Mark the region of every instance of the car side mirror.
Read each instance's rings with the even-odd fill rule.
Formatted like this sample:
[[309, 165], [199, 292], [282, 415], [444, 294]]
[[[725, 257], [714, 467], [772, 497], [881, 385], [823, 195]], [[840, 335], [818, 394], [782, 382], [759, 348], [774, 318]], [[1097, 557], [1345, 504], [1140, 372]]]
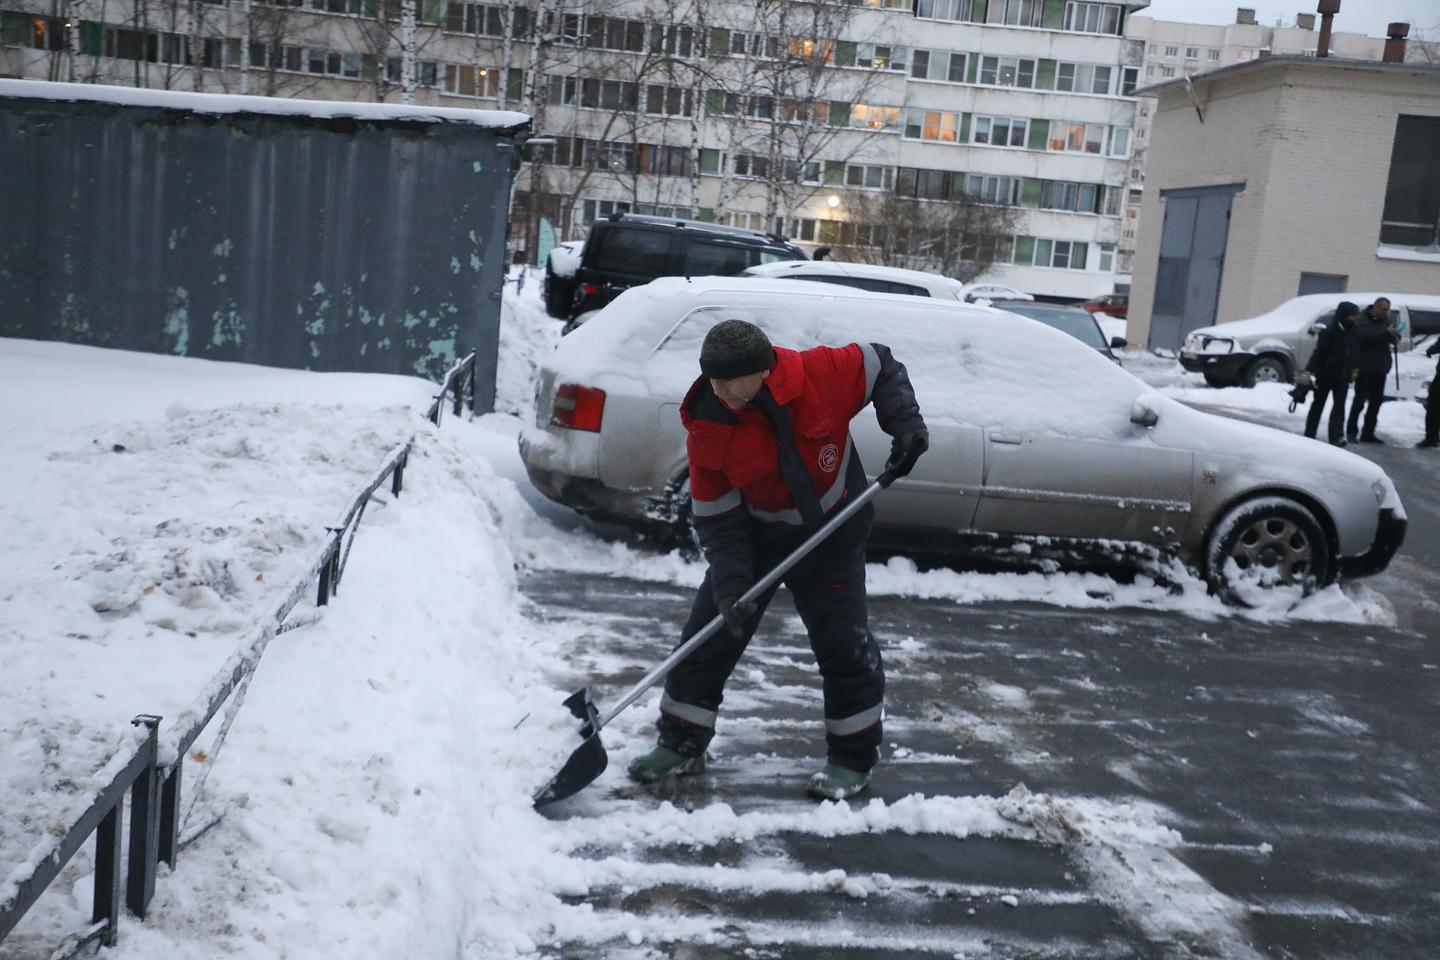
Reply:
[[1133, 424], [1147, 428], [1153, 427], [1158, 423], [1159, 417], [1158, 412], [1151, 403], [1148, 397], [1141, 397], [1132, 404], [1129, 420]]
[[1307, 331], [1308, 335], [1313, 336], [1318, 336], [1325, 328], [1325, 322], [1316, 322], [1309, 327]]
[[1110, 343], [1110, 348], [1116, 350], [1125, 349], [1128, 345], [1128, 341], [1125, 337], [1116, 336], [1111, 338]]

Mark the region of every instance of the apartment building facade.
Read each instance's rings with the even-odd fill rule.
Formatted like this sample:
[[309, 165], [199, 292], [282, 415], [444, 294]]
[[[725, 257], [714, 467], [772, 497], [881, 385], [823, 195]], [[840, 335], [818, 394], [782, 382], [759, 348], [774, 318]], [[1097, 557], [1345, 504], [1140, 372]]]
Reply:
[[895, 200], [935, 212], [973, 202], [1013, 212], [1003, 236], [985, 236], [988, 277], [1044, 297], [1075, 300], [1113, 290], [1131, 160], [1143, 45], [1125, 36], [1133, 12], [1147, 3], [1079, 0], [855, 0], [851, 3], [618, 0], [611, 2], [416, 0], [251, 0], [243, 5], [150, 0], [0, 0], [0, 75], [283, 96], [508, 108], [532, 113], [539, 138], [517, 176], [512, 235], [520, 257], [533, 258], [542, 215], [562, 238], [583, 236], [594, 218], [619, 210], [704, 219], [778, 232], [810, 246], [863, 246], [874, 224], [896, 214]]
[[[1298, 13], [1293, 23], [1268, 26], [1258, 23], [1255, 8], [1239, 7], [1233, 23], [1216, 25], [1157, 20], [1143, 15], [1129, 19], [1125, 36], [1143, 46], [1142, 84], [1156, 84], [1172, 78], [1190, 76], [1268, 56], [1315, 56], [1319, 38], [1315, 13]], [[1138, 100], [1127, 196], [1117, 258], [1121, 270], [1130, 274], [1135, 254], [1146, 165], [1157, 101], [1155, 97], [1142, 97]], [[1375, 61], [1381, 60], [1385, 39], [1336, 30], [1331, 33], [1330, 56]]]

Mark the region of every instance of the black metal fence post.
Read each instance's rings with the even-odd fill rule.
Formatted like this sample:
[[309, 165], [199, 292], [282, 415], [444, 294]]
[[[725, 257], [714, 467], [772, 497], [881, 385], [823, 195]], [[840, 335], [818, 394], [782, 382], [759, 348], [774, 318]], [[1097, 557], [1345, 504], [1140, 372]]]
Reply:
[[160, 786], [159, 833], [157, 847], [157, 860], [166, 864], [173, 870], [178, 850], [179, 818], [182, 773], [184, 755], [178, 757]]
[[338, 548], [338, 540], [333, 545], [331, 551], [322, 565], [319, 572], [316, 605], [321, 606], [327, 605], [334, 586], [334, 571]]
[[147, 761], [131, 787], [131, 810], [126, 888], [126, 903], [131, 912], [143, 921], [155, 889], [159, 820], [157, 750], [157, 730], [161, 717], [153, 715], [139, 715], [131, 723], [147, 727], [147, 741], [143, 751]]
[[122, 792], [112, 808], [101, 821], [96, 831], [96, 868], [94, 884], [92, 923], [105, 922], [106, 926], [100, 941], [106, 946], [114, 946], [117, 941], [121, 882], [121, 824], [124, 801]]
[[403, 484], [403, 476], [406, 465], [408, 461], [408, 450], [397, 462], [394, 470], [392, 474], [392, 482], [391, 486], [392, 494], [398, 497], [401, 492]]

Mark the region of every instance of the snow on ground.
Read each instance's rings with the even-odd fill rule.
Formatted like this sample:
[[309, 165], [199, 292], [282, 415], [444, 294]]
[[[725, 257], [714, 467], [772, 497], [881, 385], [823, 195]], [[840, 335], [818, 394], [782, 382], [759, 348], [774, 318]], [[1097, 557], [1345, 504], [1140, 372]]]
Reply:
[[[0, 520], [0, 898], [25, 874], [14, 868], [74, 817], [108, 754], [131, 737], [128, 720], [142, 711], [176, 716], [302, 567], [342, 507], [397, 442], [419, 431], [402, 497], [379, 496], [366, 513], [337, 601], [315, 623], [273, 641], [186, 831], [225, 815], [160, 882], [151, 920], [125, 923], [116, 957], [451, 955], [473, 957], [529, 955], [537, 944], [664, 937], [660, 922], [602, 916], [563, 901], [620, 868], [576, 859], [589, 831], [635, 830], [638, 844], [667, 832], [742, 837], [769, 827], [720, 805], [695, 812], [664, 808], [638, 823], [554, 824], [532, 812], [529, 797], [573, 746], [574, 730], [552, 687], [573, 642], [523, 618], [517, 602], [516, 568], [550, 568], [696, 585], [704, 568], [548, 503], [527, 484], [514, 441], [531, 408], [533, 369], [559, 334], [539, 303], [537, 273], [507, 283], [498, 414], [433, 430], [419, 417], [436, 388], [415, 378], [313, 373], [0, 339], [0, 495], [12, 508]], [[1008, 798], [921, 798], [810, 810], [789, 827], [826, 835], [873, 830], [1084, 839], [1115, 898], [1136, 898], [1159, 879], [1179, 900], [1154, 915], [1162, 932], [1213, 906], [1185, 897], [1185, 877], [1154, 878], [1133, 864], [1174, 862], [1144, 854], [1177, 841], [1149, 811], [1018, 793]], [[1164, 583], [1067, 573], [979, 574], [926, 569], [896, 559], [868, 569], [872, 592], [957, 602], [1032, 601], [1072, 606], [1171, 609], [1203, 617], [1236, 616], [1179, 569]], [[90, 855], [88, 846], [0, 951], [0, 959], [42, 956], [88, 920]], [[1363, 587], [1332, 588], [1306, 600], [1278, 594], [1270, 607], [1240, 616], [1383, 620], [1385, 602]], [[670, 936], [724, 937], [713, 919], [667, 921]], [[843, 878], [859, 897], [884, 886], [878, 878]], [[1153, 364], [1168, 390], [1199, 389]], [[742, 886], [782, 881], [747, 873], [722, 880]], [[993, 686], [996, 702], [1014, 701], [1012, 689]]]

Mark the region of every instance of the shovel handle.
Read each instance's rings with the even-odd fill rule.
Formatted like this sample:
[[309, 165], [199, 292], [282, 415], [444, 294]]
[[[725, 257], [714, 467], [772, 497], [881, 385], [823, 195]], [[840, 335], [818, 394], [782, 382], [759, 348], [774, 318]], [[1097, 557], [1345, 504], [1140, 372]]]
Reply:
[[[795, 565], [875, 497], [880, 491], [889, 487], [897, 477], [893, 471], [886, 471], [875, 481], [742, 595], [736, 602], [754, 601], [778, 581]], [[692, 652], [725, 625], [724, 616], [717, 615], [635, 685], [607, 712], [601, 716], [594, 727], [598, 732], [639, 697], [663, 678]]]

